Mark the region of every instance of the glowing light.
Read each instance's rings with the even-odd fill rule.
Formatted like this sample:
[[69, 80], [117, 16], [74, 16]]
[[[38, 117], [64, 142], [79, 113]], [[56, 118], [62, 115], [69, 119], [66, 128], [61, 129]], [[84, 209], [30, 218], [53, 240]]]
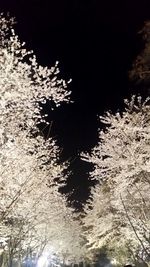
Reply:
[[117, 265], [118, 262], [114, 257], [111, 261], [112, 266], [113, 265]]
[[37, 267], [48, 267], [49, 263], [48, 259], [46, 255], [42, 255], [38, 260]]

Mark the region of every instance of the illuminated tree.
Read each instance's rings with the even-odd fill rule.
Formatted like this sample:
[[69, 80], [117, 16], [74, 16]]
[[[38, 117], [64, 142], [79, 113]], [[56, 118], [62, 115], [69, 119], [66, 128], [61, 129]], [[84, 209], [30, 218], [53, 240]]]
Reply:
[[[63, 257], [63, 253], [66, 253], [66, 258], [77, 262], [83, 258], [83, 251], [79, 245], [81, 237], [79, 235], [81, 230], [80, 225], [73, 214], [73, 209], [68, 207], [66, 198], [59, 193], [60, 187], [66, 182], [66, 178], [63, 173], [67, 167], [67, 163], [63, 164], [58, 164], [59, 156], [59, 149], [52, 138], [44, 138], [38, 127], [38, 124], [44, 124], [48, 127], [46, 119], [46, 115], [42, 115], [41, 105], [49, 100], [54, 102], [57, 107], [62, 102], [69, 102], [69, 97], [70, 93], [67, 89], [67, 83], [63, 80], [58, 78], [59, 71], [57, 65], [51, 68], [39, 66], [32, 52], [28, 52], [20, 42], [13, 29], [14, 19], [5, 19], [2, 15], [0, 18], [0, 204], [0, 245], [5, 257], [5, 263], [11, 266], [14, 259], [20, 262], [32, 254], [36, 255], [36, 258], [40, 256], [43, 251], [58, 255], [61, 260]], [[75, 253], [75, 259], [72, 257]]]
[[87, 233], [87, 238], [90, 246], [93, 248], [101, 247], [107, 244], [111, 248], [120, 244], [125, 245], [130, 245], [134, 252], [138, 249], [149, 255], [150, 245], [149, 239], [150, 227], [150, 196], [149, 194], [150, 186], [150, 112], [149, 99], [142, 103], [141, 97], [135, 98], [134, 95], [130, 101], [125, 101], [127, 107], [125, 111], [114, 115], [109, 112], [100, 119], [106, 125], [106, 129], [99, 131], [99, 144], [92, 150], [91, 154], [85, 154], [81, 156], [94, 164], [94, 170], [91, 174], [91, 178], [98, 181], [97, 185], [92, 191], [91, 198], [85, 207], [85, 216], [83, 220]]

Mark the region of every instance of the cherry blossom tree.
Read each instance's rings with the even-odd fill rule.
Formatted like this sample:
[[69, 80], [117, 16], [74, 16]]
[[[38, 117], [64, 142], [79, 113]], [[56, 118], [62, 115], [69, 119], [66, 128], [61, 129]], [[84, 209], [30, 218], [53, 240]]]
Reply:
[[121, 245], [129, 245], [134, 252], [138, 249], [145, 252], [149, 257], [150, 244], [149, 240], [150, 226], [150, 197], [149, 195], [150, 183], [150, 110], [149, 99], [142, 101], [141, 97], [137, 97], [133, 96], [131, 101], [125, 100], [127, 107], [124, 112], [114, 114], [107, 112], [105, 116], [99, 118], [107, 126], [99, 132], [99, 143], [91, 152], [91, 154], [82, 154], [83, 159], [92, 162], [94, 166], [94, 171], [90, 174], [92, 179], [96, 179], [98, 183], [91, 193], [91, 198], [85, 207], [85, 216], [83, 220], [84, 225], [87, 232], [87, 239], [92, 249], [106, 245], [112, 249], [114, 246], [118, 247]]
[[63, 171], [67, 168], [68, 163], [58, 164], [59, 158], [59, 149], [56, 145], [56, 142], [51, 138], [45, 139], [37, 125], [42, 123], [47, 127], [46, 115], [42, 115], [41, 105], [50, 100], [54, 102], [56, 107], [63, 102], [69, 103], [70, 91], [67, 90], [67, 83], [63, 80], [58, 78], [59, 70], [56, 64], [53, 68], [43, 67], [38, 64], [35, 56], [32, 51], [27, 51], [24, 44], [20, 42], [13, 28], [14, 19], [8, 19], [1, 15], [0, 18], [0, 204], [0, 244], [4, 257], [4, 264], [11, 266], [14, 260], [20, 263], [32, 254], [36, 255], [36, 259], [46, 251], [48, 255], [55, 254], [61, 259], [65, 256], [67, 260], [79, 262], [83, 259], [84, 251], [82, 248], [82, 241], [80, 224], [73, 213], [73, 209], [68, 207], [66, 197], [61, 195], [59, 191], [60, 187], [67, 181]]

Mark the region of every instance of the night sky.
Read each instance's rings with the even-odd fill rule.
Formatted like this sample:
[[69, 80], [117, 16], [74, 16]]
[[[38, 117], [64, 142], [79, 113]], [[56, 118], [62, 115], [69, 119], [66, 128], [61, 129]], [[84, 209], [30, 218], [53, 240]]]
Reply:
[[[90, 165], [80, 160], [79, 155], [81, 151], [89, 151], [97, 143], [97, 130], [100, 125], [98, 119], [98, 115], [109, 109], [116, 111], [122, 107], [123, 99], [134, 93], [134, 87], [129, 83], [128, 76], [128, 72], [131, 68], [133, 61], [142, 48], [142, 43], [137, 33], [143, 25], [145, 20], [150, 19], [150, 1], [146, 0], [86, 0], [0, 0], [0, 12], [9, 12], [11, 16], [15, 16], [17, 21], [16, 31], [22, 41], [26, 41], [26, 47], [33, 50], [40, 64], [50, 66], [54, 65], [55, 61], [59, 61], [59, 65], [62, 77], [65, 79], [73, 78], [69, 88], [72, 92], [72, 99], [74, 103], [62, 106], [53, 112], [49, 111], [49, 120], [53, 121], [51, 129], [51, 133], [57, 140], [58, 144], [62, 147], [62, 151], [61, 155], [62, 159], [71, 159], [71, 165], [70, 170], [73, 172], [68, 179], [68, 185], [64, 191], [66, 192], [74, 190], [71, 198], [80, 201], [86, 200], [90, 183], [87, 172], [91, 169]], [[46, 108], [48, 111], [48, 104]]]

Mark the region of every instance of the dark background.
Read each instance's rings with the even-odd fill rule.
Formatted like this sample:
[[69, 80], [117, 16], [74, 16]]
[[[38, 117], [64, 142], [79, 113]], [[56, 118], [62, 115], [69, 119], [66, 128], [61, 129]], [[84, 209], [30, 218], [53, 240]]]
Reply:
[[75, 200], [77, 208], [86, 200], [89, 192], [89, 187], [92, 183], [88, 180], [88, 172], [92, 167], [87, 163], [79, 159], [79, 155], [81, 151], [89, 151], [97, 143], [97, 130], [100, 126], [97, 114], [101, 114], [108, 109], [115, 111], [123, 107], [123, 99], [130, 96], [134, 91], [128, 79], [128, 72], [131, 68], [133, 61], [142, 48], [142, 42], [137, 33], [142, 27], [145, 20], [150, 19], [150, 1], [146, 0], [104, 0], [29, 0], [0, 0], [0, 12], [9, 12], [11, 16], [15, 16], [17, 21], [16, 30], [21, 40], [26, 42], [27, 49], [33, 49], [40, 64], [51, 66], [58, 60], [61, 74], [64, 79], [72, 78], [71, 88], [73, 104], [63, 105], [55, 111], [48, 111], [48, 104], [46, 108], [49, 113], [49, 120], [53, 121], [51, 133], [57, 140], [58, 144], [62, 147], [61, 159], [71, 159], [71, 164], [70, 169], [72, 172], [68, 179], [68, 184], [63, 192], [71, 192], [70, 200]]

